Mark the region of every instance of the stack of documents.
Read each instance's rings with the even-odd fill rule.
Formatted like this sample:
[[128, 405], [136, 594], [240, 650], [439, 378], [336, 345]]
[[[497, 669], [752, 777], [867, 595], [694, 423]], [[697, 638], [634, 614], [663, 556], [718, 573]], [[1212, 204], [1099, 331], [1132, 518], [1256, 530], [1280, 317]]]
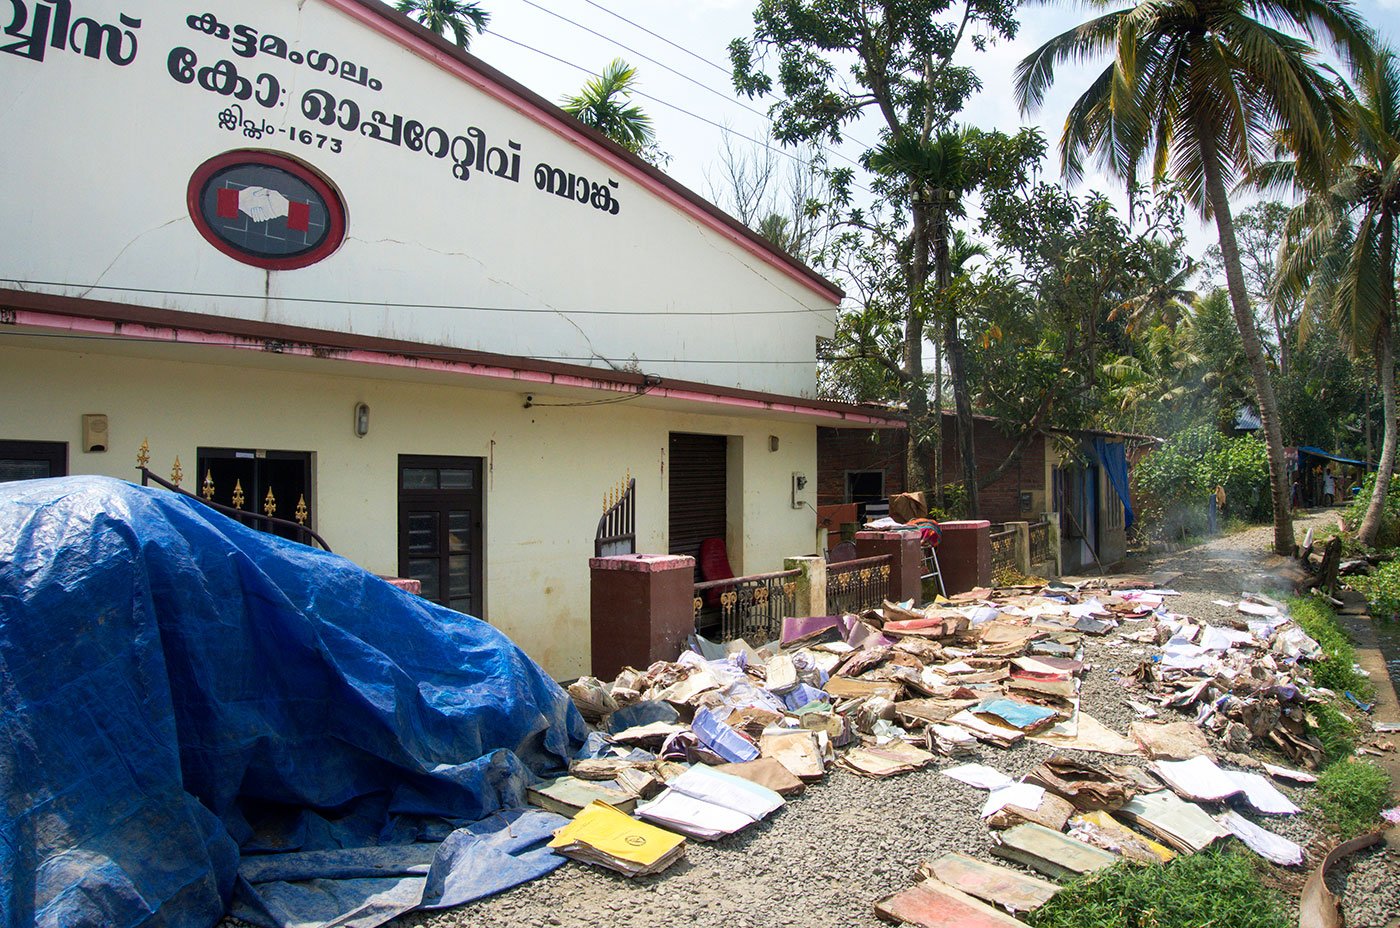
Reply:
[[684, 839], [680, 836], [636, 820], [601, 801], [594, 801], [576, 815], [572, 822], [556, 832], [549, 846], [562, 855], [584, 862], [596, 864], [631, 877], [661, 872], [684, 856]]
[[735, 776], [719, 772], [707, 766], [697, 764], [678, 777], [668, 782], [668, 788], [655, 799], [636, 808], [636, 815], [668, 828], [703, 840], [714, 840], [752, 825], [786, 803], [775, 791]]

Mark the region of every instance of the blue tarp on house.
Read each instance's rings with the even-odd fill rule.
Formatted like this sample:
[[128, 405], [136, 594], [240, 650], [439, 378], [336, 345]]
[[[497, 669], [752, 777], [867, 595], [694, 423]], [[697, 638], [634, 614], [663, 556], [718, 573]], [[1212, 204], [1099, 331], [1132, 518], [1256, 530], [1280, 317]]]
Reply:
[[361, 910], [356, 926], [374, 924], [413, 906], [453, 904], [545, 872], [562, 861], [541, 846], [558, 822], [537, 812], [494, 814], [523, 804], [523, 790], [534, 775], [559, 773], [586, 733], [581, 719], [559, 687], [503, 635], [487, 624], [402, 592], [337, 556], [254, 531], [188, 498], [107, 478], [85, 477], [0, 484], [0, 860], [0, 925], [211, 926], [237, 897], [238, 913], [268, 924]]
[[1109, 442], [1097, 436], [1093, 441], [1094, 447], [1110, 483], [1125, 509], [1124, 532], [1130, 530], [1135, 521], [1135, 515], [1132, 508], [1130, 495], [1129, 472], [1124, 446], [1121, 441]]

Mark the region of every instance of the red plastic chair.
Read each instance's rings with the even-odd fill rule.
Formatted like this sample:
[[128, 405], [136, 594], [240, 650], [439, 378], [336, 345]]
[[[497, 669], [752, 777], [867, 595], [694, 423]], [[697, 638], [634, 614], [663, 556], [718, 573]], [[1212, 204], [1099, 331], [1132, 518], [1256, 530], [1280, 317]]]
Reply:
[[[702, 540], [699, 551], [699, 567], [702, 580], [707, 581], [727, 579], [735, 576], [727, 557], [727, 549], [725, 539], [716, 537]], [[713, 607], [719, 604], [720, 589], [712, 589], [705, 592], [706, 604]]]

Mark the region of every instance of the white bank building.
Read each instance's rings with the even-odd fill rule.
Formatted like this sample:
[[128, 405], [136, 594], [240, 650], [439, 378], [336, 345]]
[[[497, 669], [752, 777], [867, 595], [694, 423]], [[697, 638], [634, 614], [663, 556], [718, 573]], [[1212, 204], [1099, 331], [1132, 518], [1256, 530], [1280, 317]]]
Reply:
[[0, 479], [100, 473], [135, 480], [138, 448], [148, 445], [151, 470], [168, 478], [178, 457], [183, 489], [309, 525], [338, 553], [377, 573], [421, 580], [424, 596], [495, 623], [560, 679], [589, 669], [589, 567], [604, 507], [633, 479], [636, 551], [695, 553], [702, 539], [722, 537], [735, 573], [777, 570], [783, 556], [815, 551], [816, 428], [894, 424], [815, 397], [817, 339], [831, 335], [841, 291], [696, 195], [570, 118], [542, 98], [374, 0], [206, 0], [187, 7], [160, 0], [13, 0], [0, 13], [0, 127], [6, 140], [0, 197]]

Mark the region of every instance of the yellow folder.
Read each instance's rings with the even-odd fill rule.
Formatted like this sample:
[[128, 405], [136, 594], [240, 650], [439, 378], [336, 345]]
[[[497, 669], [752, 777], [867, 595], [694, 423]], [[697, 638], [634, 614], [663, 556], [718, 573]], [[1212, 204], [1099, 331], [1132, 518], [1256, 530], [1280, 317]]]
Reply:
[[560, 829], [549, 844], [552, 849], [577, 844], [585, 844], [605, 854], [643, 866], [654, 864], [678, 845], [683, 844], [685, 839], [681, 836], [632, 818], [603, 802], [595, 800], [577, 814], [570, 824]]

